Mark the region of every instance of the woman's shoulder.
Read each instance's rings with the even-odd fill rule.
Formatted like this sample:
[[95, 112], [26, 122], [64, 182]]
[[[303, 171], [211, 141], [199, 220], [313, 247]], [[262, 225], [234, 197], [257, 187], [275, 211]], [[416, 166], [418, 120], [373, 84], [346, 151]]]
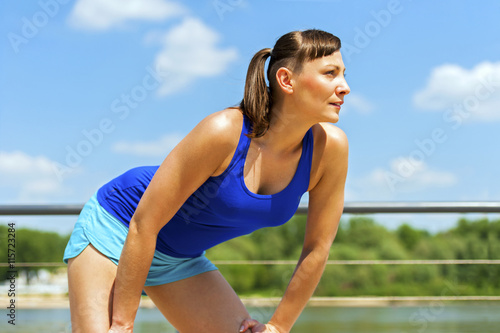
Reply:
[[238, 108], [227, 108], [213, 113], [204, 118], [198, 125], [201, 129], [214, 138], [219, 143], [230, 143], [238, 142], [241, 132], [243, 124], [243, 115]]
[[313, 126], [314, 148], [310, 185], [310, 189], [314, 188], [319, 182], [325, 174], [335, 174], [339, 171], [342, 171], [346, 166], [348, 158], [348, 142], [347, 137], [343, 130], [332, 124], [328, 123], [319, 123]]
[[313, 126], [313, 135], [316, 143], [324, 149], [330, 150], [333, 149], [337, 151], [340, 150], [348, 150], [348, 140], [347, 136], [343, 130], [336, 126], [330, 123], [318, 123]]
[[210, 149], [215, 149], [224, 156], [225, 156], [222, 162], [212, 175], [213, 176], [218, 176], [227, 168], [231, 161], [233, 155], [237, 148], [240, 139], [243, 123], [243, 115], [238, 108], [228, 108], [212, 114], [203, 119], [198, 125], [199, 129], [210, 144]]
[[241, 126], [243, 121], [243, 115], [239, 108], [227, 108], [222, 110], [215, 112], [207, 116], [204, 120], [210, 126], [214, 126], [218, 129], [223, 130], [229, 130], [236, 129], [241, 130]]
[[216, 149], [220, 152], [225, 152], [229, 153], [235, 150], [239, 141], [243, 124], [243, 114], [236, 108], [228, 108], [223, 110], [212, 113], [201, 120], [191, 132], [190, 135], [198, 141], [204, 141], [208, 149]]

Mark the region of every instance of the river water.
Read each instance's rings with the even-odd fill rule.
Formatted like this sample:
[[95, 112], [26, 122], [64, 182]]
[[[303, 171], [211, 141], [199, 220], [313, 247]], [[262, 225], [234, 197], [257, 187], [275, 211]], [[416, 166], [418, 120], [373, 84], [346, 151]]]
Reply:
[[[448, 303], [436, 303], [419, 306], [367, 307], [310, 307], [305, 309], [295, 326], [292, 333], [402, 333], [452, 333], [462, 332], [495, 333], [500, 332], [500, 302], [482, 303], [464, 303], [460, 304]], [[19, 309], [16, 314], [16, 326], [9, 325], [5, 316], [0, 323], [0, 332], [32, 333], [37, 332], [63, 333], [70, 332], [69, 324], [70, 316], [68, 309], [56, 309], [26, 310]], [[141, 333], [154, 333], [158, 332], [175, 333], [173, 327], [167, 323], [158, 310], [141, 308], [138, 313], [134, 332]], [[272, 308], [248, 308], [252, 316], [263, 321], [267, 320], [272, 314]]]

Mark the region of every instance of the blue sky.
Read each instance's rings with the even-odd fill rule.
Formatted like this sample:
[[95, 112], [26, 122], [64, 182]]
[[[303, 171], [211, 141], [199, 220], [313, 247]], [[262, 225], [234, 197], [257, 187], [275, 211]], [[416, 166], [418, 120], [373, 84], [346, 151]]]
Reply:
[[[57, 203], [84, 203], [102, 183], [134, 166], [159, 164], [177, 142], [206, 115], [240, 102], [247, 66], [252, 55], [261, 48], [272, 46], [278, 37], [289, 31], [316, 28], [326, 30], [340, 37], [348, 81], [352, 92], [346, 99], [338, 125], [347, 133], [350, 143], [350, 166], [346, 189], [346, 201], [496, 201], [500, 199], [499, 155], [500, 131], [500, 26], [498, 19], [500, 2], [387, 0], [379, 1], [224, 0], [196, 1], [148, 0], [42, 0], [38, 1], [2, 1], [0, 8], [1, 59], [0, 66], [0, 204]], [[458, 215], [375, 215], [374, 218], [392, 228], [402, 221], [434, 231], [453, 225]], [[75, 217], [0, 218], [4, 220], [16, 220], [21, 225], [65, 232], [71, 230]]]

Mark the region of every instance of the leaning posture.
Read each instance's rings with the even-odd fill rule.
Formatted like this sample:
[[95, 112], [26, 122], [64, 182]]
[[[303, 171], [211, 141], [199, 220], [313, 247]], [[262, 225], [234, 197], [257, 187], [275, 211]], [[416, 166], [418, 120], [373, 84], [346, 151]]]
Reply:
[[[345, 69], [340, 52], [341, 41], [332, 34], [319, 30], [289, 32], [278, 39], [273, 49], [265, 48], [256, 53], [249, 64], [243, 99], [238, 107], [231, 107], [207, 116], [170, 152], [161, 165], [134, 168], [103, 185], [84, 206], [64, 253], [64, 261], [68, 263], [68, 278], [72, 328], [74, 332], [132, 332], [142, 293], [146, 293], [170, 323], [181, 333], [208, 332], [289, 332], [316, 288], [324, 269], [343, 209], [348, 156], [348, 143], [344, 132], [330, 123], [336, 123], [345, 97], [350, 91], [344, 76]], [[303, 249], [292, 277], [279, 305], [268, 323], [261, 323], [252, 319], [237, 295], [216, 268], [205, 256], [205, 250], [227, 240], [265, 227], [282, 225], [293, 216], [305, 191], [309, 193], [308, 212]]]

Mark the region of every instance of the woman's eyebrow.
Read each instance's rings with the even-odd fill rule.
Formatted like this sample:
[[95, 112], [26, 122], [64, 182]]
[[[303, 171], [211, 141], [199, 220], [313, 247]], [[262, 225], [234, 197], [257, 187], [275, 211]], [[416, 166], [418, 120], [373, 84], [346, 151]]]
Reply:
[[341, 69], [343, 69], [343, 73], [345, 73], [346, 69], [345, 67], [341, 67], [337, 65], [332, 64], [328, 64], [324, 67], [332, 68], [332, 66], [334, 70], [335, 69], [337, 71], [341, 71]]

